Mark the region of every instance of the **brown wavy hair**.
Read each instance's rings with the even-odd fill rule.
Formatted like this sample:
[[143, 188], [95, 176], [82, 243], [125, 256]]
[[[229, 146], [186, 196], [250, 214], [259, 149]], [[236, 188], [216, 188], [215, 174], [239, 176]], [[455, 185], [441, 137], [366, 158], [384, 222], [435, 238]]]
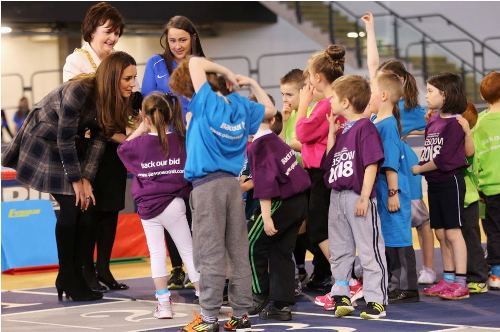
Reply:
[[116, 133], [125, 133], [126, 127], [128, 123], [129, 116], [132, 115], [132, 109], [130, 99], [122, 97], [120, 89], [120, 84], [122, 73], [128, 66], [132, 65], [136, 66], [135, 59], [125, 52], [114, 52], [105, 58], [99, 66], [95, 74], [96, 90], [96, 101], [98, 121], [106, 137], [110, 137]]
[[165, 94], [161, 92], [153, 92], [144, 99], [142, 103], [142, 109], [145, 115], [149, 117], [156, 130], [158, 133], [159, 140], [166, 157], [169, 153], [169, 147], [168, 145], [167, 130], [172, 127], [180, 139], [181, 145], [183, 145], [185, 140], [186, 132], [182, 117], [182, 106], [178, 97], [170, 94]]

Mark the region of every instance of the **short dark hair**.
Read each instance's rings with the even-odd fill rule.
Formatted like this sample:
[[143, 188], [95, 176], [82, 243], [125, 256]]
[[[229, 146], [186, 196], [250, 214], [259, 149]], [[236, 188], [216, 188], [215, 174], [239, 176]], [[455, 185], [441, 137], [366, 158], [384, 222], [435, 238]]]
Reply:
[[485, 76], [481, 82], [480, 89], [481, 95], [486, 102], [490, 104], [493, 104], [500, 100], [500, 72], [491, 72]]
[[92, 35], [96, 30], [100, 26], [104, 24], [109, 20], [111, 24], [111, 29], [114, 31], [118, 31], [120, 36], [122, 35], [124, 27], [123, 17], [117, 9], [109, 4], [105, 2], [100, 2], [90, 7], [87, 11], [81, 26], [81, 32], [84, 40], [90, 43], [92, 39]]
[[291, 70], [280, 79], [280, 84], [286, 84], [293, 83], [297, 85], [299, 89], [303, 87], [305, 82], [305, 78], [304, 75], [303, 70], [296, 68]]
[[439, 90], [443, 92], [445, 100], [441, 109], [442, 113], [455, 114], [462, 114], [466, 109], [467, 105], [467, 101], [464, 84], [460, 76], [452, 73], [444, 73], [433, 76], [427, 80], [427, 83], [435, 87]]
[[348, 76], [343, 76], [334, 81], [332, 85], [332, 89], [333, 89], [340, 100], [346, 98], [353, 107], [356, 113], [363, 113], [367, 106], [370, 100], [371, 94], [371, 89], [369, 84], [367, 80], [360, 76], [356, 75], [346, 75]]
[[[276, 106], [275, 100], [274, 100], [273, 96], [268, 93], [267, 95], [272, 103], [274, 107], [275, 106]], [[258, 101], [255, 95], [253, 94], [251, 94], [248, 98], [252, 101], [257, 102], [258, 102]]]

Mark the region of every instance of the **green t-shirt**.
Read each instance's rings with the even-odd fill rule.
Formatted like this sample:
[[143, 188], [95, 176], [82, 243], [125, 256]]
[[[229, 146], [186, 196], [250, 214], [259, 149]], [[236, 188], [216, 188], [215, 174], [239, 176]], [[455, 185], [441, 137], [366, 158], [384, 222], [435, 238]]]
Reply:
[[466, 190], [464, 200], [464, 207], [467, 208], [471, 204], [479, 200], [479, 194], [477, 188], [477, 184], [478, 182], [477, 177], [474, 171], [474, 167], [473, 158], [467, 158], [468, 162], [470, 166], [464, 170], [464, 177], [466, 186]]
[[[293, 139], [296, 139], [296, 130], [297, 114], [297, 110], [292, 110], [289, 118], [284, 127], [284, 134], [285, 144], [290, 145]], [[309, 117], [313, 110], [317, 102], [314, 102], [308, 107], [306, 116]], [[302, 166], [302, 162], [301, 153], [295, 151], [297, 161]]]
[[500, 194], [500, 173], [499, 169], [500, 161], [500, 113], [493, 113], [486, 110], [479, 117], [477, 124], [473, 129], [473, 133], [475, 150], [474, 160], [475, 170], [478, 180], [478, 190], [489, 196]]

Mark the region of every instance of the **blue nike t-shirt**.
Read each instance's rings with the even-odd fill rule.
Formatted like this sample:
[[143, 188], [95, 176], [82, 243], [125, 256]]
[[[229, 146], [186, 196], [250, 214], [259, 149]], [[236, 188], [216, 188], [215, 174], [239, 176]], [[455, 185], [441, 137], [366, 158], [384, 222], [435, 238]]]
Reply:
[[264, 115], [264, 105], [253, 102], [237, 93], [232, 93], [224, 97], [219, 95], [211, 89], [207, 81], [193, 97], [189, 105], [189, 111], [193, 113], [189, 126], [186, 139], [187, 157], [184, 177], [189, 181], [197, 180], [211, 173], [222, 171], [238, 176], [242, 168], [248, 136], [256, 133]]

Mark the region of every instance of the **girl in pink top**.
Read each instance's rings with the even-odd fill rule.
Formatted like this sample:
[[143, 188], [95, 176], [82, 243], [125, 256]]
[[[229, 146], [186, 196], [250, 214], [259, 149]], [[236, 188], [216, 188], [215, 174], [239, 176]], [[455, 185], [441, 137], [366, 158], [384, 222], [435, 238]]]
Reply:
[[[307, 226], [307, 231], [312, 247], [318, 244], [327, 260], [329, 256], [328, 241], [328, 212], [330, 191], [325, 186], [323, 180], [323, 172], [320, 168], [320, 163], [325, 153], [329, 126], [326, 116], [331, 111], [330, 98], [332, 94], [331, 83], [343, 75], [345, 50], [342, 45], [329, 45], [325, 51], [314, 54], [310, 59], [305, 73], [308, 77], [307, 83], [301, 90], [297, 118], [296, 130], [297, 138], [302, 144], [302, 154], [304, 167], [309, 174], [312, 184], [310, 192]], [[312, 101], [314, 91], [324, 94], [325, 98], [321, 99], [314, 108], [310, 116], [306, 117], [307, 108]], [[329, 264], [326, 260], [321, 258], [324, 264]], [[322, 276], [326, 279], [330, 276]], [[318, 278], [317, 282], [322, 281]]]

